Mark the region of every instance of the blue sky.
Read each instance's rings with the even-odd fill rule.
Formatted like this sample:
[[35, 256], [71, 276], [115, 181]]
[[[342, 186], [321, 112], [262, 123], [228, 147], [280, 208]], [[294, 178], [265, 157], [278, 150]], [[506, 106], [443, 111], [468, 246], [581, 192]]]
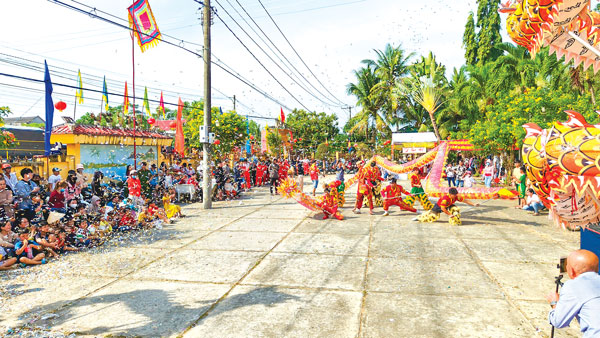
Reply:
[[[346, 85], [353, 80], [352, 71], [360, 66], [360, 60], [375, 57], [373, 49], [383, 49], [387, 43], [400, 44], [408, 51], [420, 55], [432, 51], [449, 70], [463, 64], [462, 33], [468, 13], [476, 8], [475, 0], [461, 0], [449, 2], [426, 0], [418, 1], [396, 0], [263, 0], [264, 5], [310, 68], [331, 93], [346, 105], [354, 106], [354, 99], [345, 94]], [[99, 89], [101, 84], [85, 80], [86, 75], [96, 78], [107, 76], [109, 91], [122, 93], [125, 80], [131, 87], [131, 40], [127, 31], [57, 5], [50, 0], [0, 1], [0, 31], [5, 32], [0, 38], [1, 59], [10, 61], [16, 57], [37, 62], [47, 59], [51, 69], [62, 68], [64, 78], [54, 77], [52, 81], [75, 84], [75, 76], [70, 77], [68, 70], [76, 72], [79, 68], [84, 76], [84, 86]], [[166, 102], [176, 102], [179, 95], [184, 100], [200, 99], [203, 95], [202, 60], [173, 46], [162, 43], [142, 54], [136, 46], [136, 96], [143, 96], [144, 85], [150, 87], [150, 98], [158, 100], [162, 88]], [[289, 107], [301, 107], [261, 67], [216, 17], [213, 27], [213, 52], [217, 57], [253, 83]], [[150, 0], [160, 31], [178, 38], [198, 44], [183, 44], [188, 48], [201, 51], [202, 29], [199, 23], [198, 4], [190, 0]], [[213, 87], [221, 92], [213, 91], [213, 104], [232, 110], [231, 96], [237, 95], [239, 113], [272, 117], [278, 116], [280, 107], [221, 70], [213, 69]], [[227, 15], [222, 7], [213, 0], [212, 5], [217, 7], [218, 13], [284, 86], [303, 104], [314, 110], [337, 114], [342, 125], [347, 120], [347, 110], [324, 104], [304, 91], [281, 71], [253, 44]], [[42, 84], [10, 80], [3, 77], [0, 82], [0, 104], [10, 106], [16, 116], [43, 115]], [[238, 0], [299, 71], [327, 96], [331, 97], [315, 80], [294, 54], [256, 0]], [[126, 20], [126, 7], [132, 2], [116, 0], [79, 0], [86, 4]], [[43, 79], [43, 74], [0, 61], [0, 72]], [[69, 105], [64, 115], [72, 115], [74, 89], [55, 88], [54, 101], [63, 100]], [[86, 102], [76, 110], [80, 113], [100, 110], [99, 93], [85, 93]], [[230, 4], [243, 14], [236, 0], [219, 0], [220, 4], [260, 43], [241, 18], [235, 13]], [[122, 98], [110, 97], [111, 104], [121, 104]], [[5, 85], [30, 87], [35, 89], [25, 90]], [[71, 0], [60, 0], [76, 6]]]

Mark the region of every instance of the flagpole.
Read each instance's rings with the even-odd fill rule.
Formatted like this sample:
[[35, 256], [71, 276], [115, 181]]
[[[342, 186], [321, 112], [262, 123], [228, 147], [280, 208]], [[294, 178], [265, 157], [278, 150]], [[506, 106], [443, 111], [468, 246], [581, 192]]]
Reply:
[[75, 97], [74, 106], [74, 114], [73, 119], [75, 122], [76, 118], [76, 112], [77, 100], [78, 98], [76, 93]]
[[[135, 32], [136, 26], [132, 24], [133, 30], [131, 34], [132, 40], [132, 61], [133, 83], [133, 123], [134, 131], [133, 135], [134, 157], [134, 170], [137, 170], [137, 163], [136, 140], [136, 127], [135, 94], [135, 40], [134, 42], [135, 36]], [[135, 4], [135, 1], [132, 2]]]

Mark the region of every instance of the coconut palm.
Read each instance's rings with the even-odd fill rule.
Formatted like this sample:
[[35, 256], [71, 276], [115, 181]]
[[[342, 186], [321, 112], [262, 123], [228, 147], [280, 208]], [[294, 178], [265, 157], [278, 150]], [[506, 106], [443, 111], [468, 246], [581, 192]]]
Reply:
[[373, 126], [373, 130], [384, 127], [384, 121], [382, 116], [380, 116], [379, 112], [382, 100], [379, 96], [374, 95], [374, 87], [379, 83], [380, 79], [376, 76], [374, 68], [368, 65], [367, 67], [354, 71], [357, 81], [356, 83], [350, 83], [347, 87], [347, 91], [349, 95], [354, 95], [357, 99], [357, 105], [361, 107], [361, 109], [354, 119], [356, 123], [349, 131], [351, 134], [357, 131], [364, 132], [369, 138], [369, 127]]

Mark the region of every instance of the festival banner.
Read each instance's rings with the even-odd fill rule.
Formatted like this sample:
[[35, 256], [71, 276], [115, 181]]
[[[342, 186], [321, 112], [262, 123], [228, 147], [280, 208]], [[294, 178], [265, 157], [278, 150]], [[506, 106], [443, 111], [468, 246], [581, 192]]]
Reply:
[[145, 87], [144, 98], [143, 103], [143, 107], [146, 112], [147, 116], [150, 117], [151, 117], [151, 114], [149, 105], [148, 94], [147, 87]]
[[165, 109], [163, 97], [163, 93], [161, 90], [161, 96], [160, 98], [159, 107], [162, 113], [163, 119], [166, 119], [165, 113]]
[[138, 0], [128, 8], [128, 12], [129, 26], [134, 32], [142, 52], [144, 52], [151, 47], [157, 45], [161, 38], [161, 34], [157, 26], [156, 21], [149, 4], [148, 0]]
[[124, 102], [123, 107], [123, 111], [124, 115], [127, 115], [129, 110], [129, 98], [128, 93], [127, 82], [125, 82]]
[[50, 155], [51, 149], [50, 139], [51, 137], [53, 124], [54, 106], [52, 96], [53, 89], [49, 71], [48, 66], [45, 59], [45, 72], [44, 76], [45, 90], [45, 113], [46, 120], [44, 140], [45, 138], [45, 154], [46, 156]]

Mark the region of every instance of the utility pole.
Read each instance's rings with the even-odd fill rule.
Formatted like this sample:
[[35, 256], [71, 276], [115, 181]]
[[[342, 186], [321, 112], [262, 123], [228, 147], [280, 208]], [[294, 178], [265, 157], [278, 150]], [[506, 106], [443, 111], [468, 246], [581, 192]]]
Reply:
[[211, 11], [210, 0], [204, 0], [203, 17], [204, 39], [204, 51], [203, 55], [204, 63], [204, 120], [205, 142], [203, 145], [203, 209], [212, 209], [212, 183], [210, 163], [210, 140], [209, 140], [211, 121], [211, 21], [212, 9]]
[[352, 108], [353, 107], [349, 106], [345, 108], [348, 109], [349, 113], [349, 121], [352, 117]]
[[237, 96], [233, 95], [233, 110], [237, 112], [236, 109], [236, 97]]

